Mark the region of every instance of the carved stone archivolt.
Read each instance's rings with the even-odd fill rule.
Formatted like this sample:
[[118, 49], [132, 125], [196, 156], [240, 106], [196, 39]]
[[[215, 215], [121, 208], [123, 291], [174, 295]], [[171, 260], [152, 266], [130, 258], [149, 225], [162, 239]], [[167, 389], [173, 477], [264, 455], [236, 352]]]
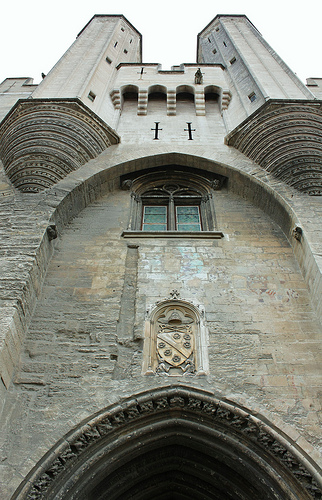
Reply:
[[193, 374], [204, 375], [208, 370], [208, 360], [207, 343], [208, 337], [207, 330], [203, 321], [203, 313], [195, 306], [187, 301], [179, 300], [177, 290], [171, 292], [171, 299], [159, 302], [149, 315], [145, 325], [145, 337], [143, 363], [143, 373], [147, 375], [162, 374], [170, 376], [182, 376], [186, 374]]
[[258, 164], [264, 169], [270, 172], [275, 176], [293, 187], [310, 195], [322, 195], [322, 112], [321, 103], [317, 101], [286, 101], [270, 100], [243, 123], [230, 133], [226, 139], [227, 144], [236, 148]]
[[12, 110], [0, 124], [0, 156], [3, 162], [7, 174], [14, 186], [24, 192], [35, 193], [52, 186], [71, 172], [97, 156], [108, 147], [119, 142], [119, 138], [116, 133], [78, 99], [29, 99], [25, 100], [19, 100]]
[[[262, 498], [269, 500], [297, 499], [301, 500], [320, 499], [322, 494], [315, 477], [319, 475], [311, 459], [292, 441], [284, 434], [259, 416], [205, 391], [184, 386], [171, 386], [140, 393], [108, 407], [79, 425], [58, 442], [38, 463], [25, 479], [13, 496], [12, 500], [96, 499], [153, 498], [158, 496], [164, 498], [169, 487], [182, 489], [189, 485], [190, 498], [215, 498], [221, 500], [240, 498], [247, 500]], [[180, 477], [175, 473], [181, 471]]]

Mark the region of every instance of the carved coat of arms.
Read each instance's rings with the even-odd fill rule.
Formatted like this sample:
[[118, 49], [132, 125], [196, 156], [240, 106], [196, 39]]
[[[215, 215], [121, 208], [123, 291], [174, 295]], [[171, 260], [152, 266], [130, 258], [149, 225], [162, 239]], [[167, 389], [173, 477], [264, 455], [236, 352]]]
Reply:
[[177, 368], [182, 373], [188, 372], [193, 373], [195, 370], [194, 351], [195, 347], [194, 330], [194, 320], [179, 309], [174, 307], [169, 307], [158, 319], [156, 342], [158, 361], [158, 372], [170, 372], [171, 368]]

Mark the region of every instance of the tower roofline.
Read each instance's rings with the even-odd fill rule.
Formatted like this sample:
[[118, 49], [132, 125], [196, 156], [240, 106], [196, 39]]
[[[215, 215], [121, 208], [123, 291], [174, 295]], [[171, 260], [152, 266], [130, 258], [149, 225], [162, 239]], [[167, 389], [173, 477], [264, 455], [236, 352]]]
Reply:
[[103, 17], [109, 17], [122, 18], [137, 32], [140, 37], [140, 38], [142, 42], [142, 34], [135, 28], [133, 24], [129, 22], [127, 18], [122, 14], [96, 14], [92, 16], [92, 17], [82, 29], [78, 34], [77, 37], [79, 37], [83, 31], [84, 31], [94, 18]]
[[200, 38], [205, 31], [214, 23], [214, 21], [223, 17], [230, 18], [243, 18], [249, 22], [257, 32], [261, 35], [261, 34], [258, 29], [254, 25], [245, 14], [217, 14], [206, 26], [205, 28], [198, 33], [197, 38], [197, 51], [196, 60], [198, 61], [199, 48]]
[[245, 14], [217, 14], [206, 26], [203, 30], [200, 31], [198, 35], [198, 40], [199, 38], [199, 37], [204, 31], [208, 29], [211, 24], [217, 19], [224, 17], [229, 17], [240, 18], [244, 18], [260, 33], [258, 30]]

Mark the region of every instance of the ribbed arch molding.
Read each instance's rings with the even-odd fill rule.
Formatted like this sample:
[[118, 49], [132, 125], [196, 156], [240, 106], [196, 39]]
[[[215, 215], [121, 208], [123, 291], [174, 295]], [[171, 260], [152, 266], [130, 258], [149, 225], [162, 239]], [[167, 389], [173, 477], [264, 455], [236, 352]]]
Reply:
[[227, 136], [226, 143], [236, 148], [262, 167], [291, 186], [310, 195], [322, 195], [322, 104], [318, 101], [282, 101], [272, 100], [267, 103]]
[[19, 101], [13, 109], [2, 122], [0, 126], [0, 139], [1, 147], [0, 154], [7, 174], [13, 185], [21, 191], [35, 193], [52, 186], [67, 175], [98, 155], [108, 147], [119, 142], [119, 138], [116, 133], [78, 99], [29, 99]]
[[172, 385], [168, 387], [153, 389], [133, 396], [103, 410], [84, 422], [59, 441], [33, 469], [13, 496], [12, 500], [62, 499], [69, 500], [121, 500], [176, 499], [253, 500], [259, 498], [267, 500], [306, 500], [320, 498], [321, 491], [312, 473], [314, 468], [308, 457], [278, 429], [265, 420], [226, 400], [222, 400], [202, 390], [189, 387]]

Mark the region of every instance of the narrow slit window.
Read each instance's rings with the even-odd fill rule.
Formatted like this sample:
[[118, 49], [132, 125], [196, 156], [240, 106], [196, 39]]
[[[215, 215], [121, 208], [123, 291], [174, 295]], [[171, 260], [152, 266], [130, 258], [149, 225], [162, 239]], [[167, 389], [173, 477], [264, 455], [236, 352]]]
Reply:
[[115, 49], [118, 44], [117, 40], [114, 44], [114, 47]]
[[92, 102], [94, 102], [95, 98], [96, 98], [96, 94], [94, 94], [91, 90], [88, 95], [88, 99]]
[[227, 45], [225, 41], [223, 41], [223, 44], [226, 48], [227, 46]]
[[110, 63], [111, 65], [112, 61], [107, 55], [106, 57], [106, 61], [109, 65]]
[[211, 39], [209, 38], [208, 37], [208, 42], [211, 43]]

